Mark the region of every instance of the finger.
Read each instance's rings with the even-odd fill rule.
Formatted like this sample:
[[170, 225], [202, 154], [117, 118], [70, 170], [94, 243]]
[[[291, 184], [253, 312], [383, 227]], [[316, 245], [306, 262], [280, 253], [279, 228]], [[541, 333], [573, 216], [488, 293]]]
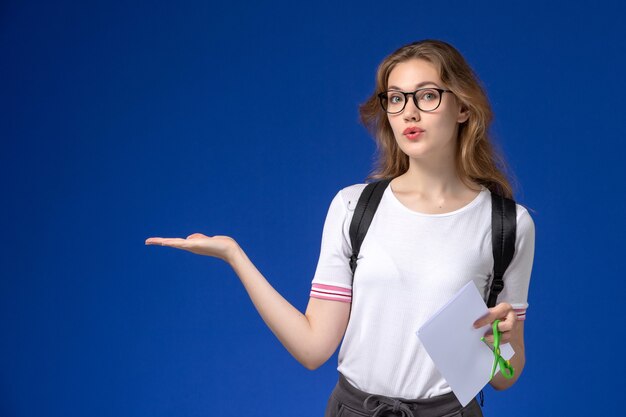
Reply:
[[[501, 343], [510, 340], [510, 336], [512, 332], [515, 327], [515, 322], [511, 320], [507, 319], [499, 322], [497, 328], [500, 335], [500, 339]], [[493, 343], [493, 330], [492, 325], [485, 330], [484, 337], [491, 343]]]
[[155, 237], [156, 238], [151, 238], [147, 239], [145, 243], [148, 245], [160, 245], [165, 246], [165, 243], [172, 243], [170, 242], [174, 239], [169, 238], [165, 238]]
[[146, 240], [146, 245], [155, 245], [166, 246], [182, 248], [187, 240], [178, 238], [150, 238]]
[[183, 248], [185, 247], [187, 242], [186, 239], [176, 238], [169, 238], [165, 239], [161, 239], [161, 245], [164, 246], [174, 247], [179, 248]]
[[209, 237], [200, 233], [195, 233], [190, 235], [186, 238], [189, 239], [204, 238]]
[[[510, 337], [510, 332], [505, 332], [500, 334], [500, 344], [509, 343], [511, 338]], [[488, 334], [490, 335], [485, 335], [484, 337], [487, 342], [492, 345], [494, 344], [494, 338], [492, 334]]]
[[513, 323], [517, 322], [517, 314], [512, 308], [507, 314], [507, 319], [505, 320], [509, 320]]
[[498, 318], [498, 315], [490, 309], [490, 311], [485, 315], [480, 318], [474, 322], [474, 326], [475, 328], [479, 328], [490, 324]]
[[514, 324], [509, 321], [500, 321], [498, 324], [498, 331], [502, 333], [505, 332], [509, 332], [513, 330]]
[[508, 311], [505, 317], [501, 319], [499, 323], [498, 324], [498, 330], [503, 331], [512, 331], [515, 327], [517, 322], [517, 318], [516, 314], [513, 310], [509, 310], [511, 311]]
[[165, 238], [157, 237], [152, 237], [147, 239], [146, 238], [145, 244], [148, 245], [160, 245], [162, 240]]
[[474, 328], [480, 328], [490, 323], [490, 316], [485, 316], [478, 320], [474, 323]]
[[501, 303], [496, 306], [491, 308], [490, 307], [488, 314], [482, 317], [475, 321], [474, 326], [475, 328], [479, 328], [484, 326], [490, 324], [497, 319], [502, 319], [506, 317], [508, 313], [513, 311], [512, 306], [508, 303]]

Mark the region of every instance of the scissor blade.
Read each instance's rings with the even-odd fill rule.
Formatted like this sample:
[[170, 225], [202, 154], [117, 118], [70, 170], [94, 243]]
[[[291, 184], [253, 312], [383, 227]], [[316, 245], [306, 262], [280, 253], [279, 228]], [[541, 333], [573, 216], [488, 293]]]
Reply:
[[495, 348], [489, 344], [486, 340], [482, 339], [482, 340], [487, 347], [493, 352], [495, 352]]

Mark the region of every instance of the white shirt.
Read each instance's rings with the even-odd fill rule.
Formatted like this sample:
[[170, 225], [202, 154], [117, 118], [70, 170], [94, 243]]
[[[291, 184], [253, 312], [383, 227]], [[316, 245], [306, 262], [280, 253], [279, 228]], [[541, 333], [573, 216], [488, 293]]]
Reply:
[[[435, 367], [416, 335], [417, 329], [464, 285], [473, 280], [486, 299], [493, 270], [493, 258], [491, 238], [491, 193], [484, 185], [478, 196], [466, 206], [448, 213], [430, 214], [415, 212], [403, 205], [387, 187], [362, 245], [353, 282], [349, 261], [352, 252], [349, 234], [350, 222], [359, 197], [366, 184], [356, 184], [340, 190], [331, 202], [324, 226], [320, 256], [312, 283], [311, 297], [352, 302], [349, 321], [340, 350], [338, 369], [352, 385], [365, 392], [409, 399], [427, 398], [450, 392], [451, 388]], [[504, 287], [497, 302], [509, 302], [522, 321], [525, 317], [528, 291], [534, 253], [535, 228], [533, 220], [525, 208], [517, 203], [517, 224], [515, 254], [504, 276]]]

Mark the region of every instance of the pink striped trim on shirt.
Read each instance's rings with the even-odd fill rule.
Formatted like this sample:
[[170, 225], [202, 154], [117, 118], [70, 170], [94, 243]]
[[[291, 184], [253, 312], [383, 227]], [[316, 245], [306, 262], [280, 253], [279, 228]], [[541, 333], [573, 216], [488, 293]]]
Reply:
[[522, 308], [524, 309], [514, 309], [515, 314], [516, 312], [517, 320], [521, 321], [525, 320], [526, 316], [526, 308]]
[[340, 301], [345, 302], [351, 302], [351, 289], [337, 286], [322, 284], [314, 283], [310, 293], [310, 297], [328, 300]]

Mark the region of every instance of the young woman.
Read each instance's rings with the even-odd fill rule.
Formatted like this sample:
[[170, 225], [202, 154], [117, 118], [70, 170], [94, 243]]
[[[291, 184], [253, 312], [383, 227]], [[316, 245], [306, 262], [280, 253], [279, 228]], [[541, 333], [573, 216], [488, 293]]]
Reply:
[[[486, 297], [493, 269], [491, 238], [491, 191], [512, 199], [512, 188], [498, 166], [503, 163], [490, 144], [488, 130], [492, 115], [487, 98], [472, 70], [457, 50], [443, 41], [425, 40], [401, 47], [382, 61], [377, 72], [375, 93], [360, 107], [361, 121], [371, 130], [379, 148], [379, 161], [370, 179], [392, 179], [384, 194], [361, 248], [354, 278], [348, 263], [351, 254], [349, 227], [356, 203], [365, 184], [354, 184], [339, 191], [331, 202], [323, 230], [321, 250], [306, 312], [302, 314], [272, 288], [233, 239], [224, 235], [211, 237], [196, 233], [185, 238], [148, 238], [146, 244], [169, 246], [223, 259], [232, 266], [266, 324], [295, 358], [308, 369], [317, 369], [334, 353], [343, 337], [339, 358], [339, 380], [329, 400], [325, 416], [383, 415], [387, 412], [406, 416], [483, 415], [475, 399], [463, 408], [415, 335], [416, 330], [459, 289], [472, 279]], [[498, 373], [490, 382], [495, 389], [507, 389], [519, 378], [525, 363], [523, 329], [534, 250], [534, 223], [526, 209], [518, 204], [515, 255], [504, 276], [505, 285], [496, 306], [474, 324], [478, 328], [500, 319], [501, 344], [510, 342], [515, 352], [511, 360], [516, 376], [508, 380]]]

